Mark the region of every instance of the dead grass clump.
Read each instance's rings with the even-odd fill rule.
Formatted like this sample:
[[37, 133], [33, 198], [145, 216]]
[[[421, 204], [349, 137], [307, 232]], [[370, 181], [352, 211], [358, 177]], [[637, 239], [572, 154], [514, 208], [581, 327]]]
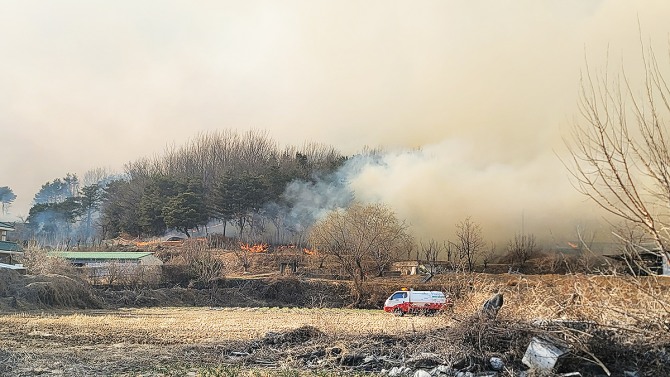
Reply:
[[272, 277], [267, 279], [257, 280], [252, 281], [252, 289], [245, 294], [272, 306], [311, 307], [323, 308], [326, 307], [341, 307], [348, 303], [348, 284], [344, 284], [336, 282], [328, 282], [304, 280], [297, 277], [284, 277], [282, 278]]
[[12, 270], [6, 269], [0, 269], [0, 297], [5, 297], [14, 295], [23, 280], [22, 276], [17, 272]]
[[670, 376], [670, 358], [666, 350], [670, 344], [670, 338], [667, 333], [645, 333], [636, 329], [623, 328], [601, 325], [594, 322], [584, 321], [553, 321], [536, 325], [538, 333], [542, 336], [552, 338], [556, 341], [561, 342], [566, 346], [569, 352], [561, 364], [560, 371], [583, 370], [588, 366], [596, 372], [610, 374], [610, 372], [627, 370], [636, 371], [645, 376]]
[[89, 285], [82, 281], [67, 276], [50, 274], [32, 277], [27, 281], [34, 280], [26, 285], [19, 292], [19, 296], [23, 301], [40, 306], [73, 308], [100, 308], [100, 302], [93, 294]]
[[533, 326], [525, 322], [509, 319], [491, 319], [485, 316], [473, 315], [455, 323], [453, 327], [445, 329], [445, 337], [459, 345], [459, 350], [465, 354], [481, 358], [493, 355], [504, 356], [509, 359], [521, 359], [529, 342], [539, 332]]
[[298, 328], [279, 333], [272, 332], [265, 335], [263, 339], [263, 344], [282, 345], [292, 345], [304, 343], [312, 339], [324, 336], [324, 333], [314, 326], [306, 325]]
[[10, 371], [12, 371], [15, 366], [20, 359], [20, 357], [15, 353], [11, 351], [4, 348], [0, 348], [0, 373], [3, 375], [8, 375]]
[[[374, 280], [365, 282], [362, 284], [363, 290], [362, 299], [359, 306], [362, 308], [374, 309], [383, 307], [385, 300], [395, 291], [400, 289], [401, 285], [394, 285], [384, 284], [384, 282]], [[352, 296], [351, 300], [353, 301], [353, 292], [349, 292], [349, 296]], [[354, 289], [351, 287], [350, 291]]]
[[480, 310], [482, 304], [496, 292], [503, 293], [504, 303], [501, 312], [505, 317], [520, 320], [560, 320], [593, 321], [603, 325], [611, 325], [641, 329], [648, 331], [670, 331], [670, 279], [659, 277], [634, 278], [629, 276], [575, 275], [527, 275], [505, 274], [499, 275], [477, 274], [464, 275], [454, 274], [454, 276], [436, 277], [435, 282], [444, 292], [453, 292], [452, 297], [456, 298], [455, 313], [465, 317]]
[[533, 336], [544, 339], [568, 352], [562, 359], [555, 372], [592, 371], [595, 375], [625, 370], [640, 371], [641, 375], [666, 376], [670, 375], [670, 355], [667, 351], [670, 344], [670, 337], [665, 333], [647, 333], [633, 329], [604, 326], [592, 321], [538, 321], [532, 322], [508, 318], [491, 319], [475, 315], [458, 321], [454, 326], [435, 332], [437, 338], [441, 339], [443, 349], [450, 347], [467, 365], [460, 365], [459, 369], [466, 368], [470, 371], [475, 371], [486, 367], [485, 362], [492, 356], [500, 357], [512, 366], [523, 368], [521, 360]]
[[164, 257], [167, 261], [162, 270], [164, 281], [197, 288], [210, 288], [218, 286], [223, 280], [225, 275], [226, 263], [221, 257], [220, 252], [208, 249], [206, 243], [196, 240], [185, 240], [181, 248], [177, 249], [172, 249], [170, 253], [164, 253]]

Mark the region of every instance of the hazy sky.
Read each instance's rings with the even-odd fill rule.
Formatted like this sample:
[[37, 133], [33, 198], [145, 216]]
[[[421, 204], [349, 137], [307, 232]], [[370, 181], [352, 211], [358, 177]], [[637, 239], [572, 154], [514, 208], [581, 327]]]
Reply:
[[[347, 154], [368, 146], [423, 148], [421, 160], [410, 154], [389, 155], [391, 171], [372, 171], [356, 180], [360, 198], [383, 199], [416, 224], [428, 224], [441, 213], [480, 215], [501, 213], [488, 227], [519, 220], [522, 211], [529, 220], [560, 216], [557, 211], [589, 206], [572, 189], [557, 155], [563, 153], [561, 137], [576, 117], [576, 95], [586, 52], [592, 65], [601, 67], [609, 48], [610, 67], [625, 64], [633, 75], [640, 56], [638, 20], [642, 28], [642, 38], [659, 45], [663, 57], [667, 49], [670, 14], [669, 1], [586, 0], [434, 1], [143, 1], [63, 0], [58, 1], [0, 0], [0, 127], [3, 139], [0, 186], [10, 186], [18, 196], [10, 216], [25, 216], [40, 185], [71, 172], [81, 174], [97, 166], [121, 170], [125, 162], [160, 153], [168, 143], [178, 144], [202, 131], [230, 128], [267, 130], [281, 144], [301, 144], [304, 140], [331, 144]], [[418, 186], [422, 195], [408, 199]]]

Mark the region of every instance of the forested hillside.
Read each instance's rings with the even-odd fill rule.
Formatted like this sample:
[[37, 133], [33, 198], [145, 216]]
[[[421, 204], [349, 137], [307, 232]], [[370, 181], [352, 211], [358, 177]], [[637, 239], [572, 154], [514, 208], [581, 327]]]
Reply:
[[46, 245], [89, 243], [122, 235], [149, 237], [163, 235], [170, 231], [177, 231], [190, 238], [192, 231], [208, 231], [208, 226], [216, 226], [216, 232], [225, 235], [235, 235], [242, 239], [276, 242], [288, 242], [303, 238], [304, 227], [313, 221], [312, 214], [294, 212], [295, 195], [283, 195], [291, 182], [309, 185], [333, 172], [348, 159], [330, 146], [313, 143], [281, 147], [263, 131], [249, 131], [242, 134], [235, 131], [220, 131], [201, 134], [182, 145], [169, 147], [162, 155], [143, 158], [127, 163], [122, 174], [109, 174], [100, 169], [94, 174], [89, 174], [82, 180], [71, 174], [44, 184], [36, 195], [24, 229], [23, 239], [34, 239]]

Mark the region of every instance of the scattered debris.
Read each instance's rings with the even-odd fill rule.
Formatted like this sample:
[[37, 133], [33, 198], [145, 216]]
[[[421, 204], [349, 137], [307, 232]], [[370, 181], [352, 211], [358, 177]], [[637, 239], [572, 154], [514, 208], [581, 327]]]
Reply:
[[543, 338], [533, 337], [523, 357], [522, 362], [530, 368], [548, 372], [549, 371], [553, 370], [560, 358], [568, 352], [560, 346], [556, 345], [555, 343]]
[[269, 332], [263, 339], [263, 343], [267, 344], [282, 345], [287, 345], [304, 343], [312, 338], [318, 337], [323, 335], [323, 333], [315, 327], [306, 325], [286, 332], [281, 333]]
[[504, 363], [503, 360], [497, 357], [491, 357], [489, 361], [489, 363], [494, 371], [502, 371], [504, 367]]
[[399, 377], [408, 374], [411, 370], [410, 368], [403, 366], [399, 367], [394, 367], [388, 372], [388, 376], [391, 377]]
[[456, 377], [475, 377], [475, 374], [471, 372], [458, 372], [456, 375]]
[[432, 368], [445, 363], [444, 359], [437, 354], [433, 353], [423, 353], [418, 356], [410, 358], [405, 362], [407, 366], [414, 368]]
[[503, 295], [500, 293], [496, 293], [495, 295], [485, 302], [482, 308], [482, 314], [492, 319], [497, 317], [497, 315], [503, 304]]
[[419, 369], [414, 373], [413, 377], [431, 377], [431, 374], [425, 370]]

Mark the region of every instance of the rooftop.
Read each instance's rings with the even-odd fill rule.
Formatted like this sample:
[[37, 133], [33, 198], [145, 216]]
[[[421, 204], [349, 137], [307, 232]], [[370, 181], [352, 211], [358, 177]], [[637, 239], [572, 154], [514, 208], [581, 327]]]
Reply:
[[22, 250], [20, 246], [16, 243], [7, 241], [0, 241], [0, 251], [12, 251], [17, 252]]
[[14, 225], [14, 223], [6, 222], [0, 222], [0, 230], [6, 230], [11, 231], [15, 230]]
[[48, 256], [54, 256], [72, 260], [74, 259], [79, 260], [136, 260], [153, 254], [150, 252], [49, 252]]
[[10, 264], [0, 263], [0, 268], [15, 270], [20, 271], [25, 271], [26, 269], [24, 266], [20, 265], [14, 265]]

